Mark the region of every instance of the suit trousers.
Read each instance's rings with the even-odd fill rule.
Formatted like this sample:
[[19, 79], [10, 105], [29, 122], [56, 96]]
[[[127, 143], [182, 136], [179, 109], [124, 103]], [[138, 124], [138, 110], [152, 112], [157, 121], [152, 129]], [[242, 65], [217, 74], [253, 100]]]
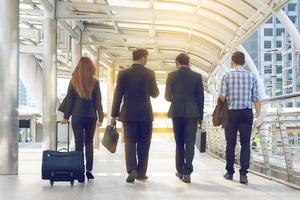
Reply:
[[239, 132], [240, 138], [241, 149], [240, 156], [240, 163], [241, 167], [240, 172], [241, 175], [245, 175], [248, 173], [250, 154], [250, 143], [251, 135], [253, 120], [253, 114], [252, 109], [243, 109], [239, 110], [229, 110], [228, 123], [227, 127], [225, 128], [226, 148], [226, 169], [229, 174], [234, 174], [235, 149], [237, 138], [237, 132]]
[[78, 151], [83, 151], [84, 143], [85, 145], [86, 169], [87, 171], [91, 171], [93, 168], [93, 140], [95, 132], [96, 124], [96, 120], [95, 118], [85, 117], [77, 117], [73, 116], [72, 119], [72, 128], [74, 133], [75, 143], [75, 150]]
[[198, 119], [196, 118], [172, 118], [174, 134], [176, 143], [176, 169], [178, 173], [181, 173], [186, 175], [190, 175], [193, 171], [193, 166], [192, 164], [194, 156], [194, 149], [196, 136], [197, 128], [197, 123]]
[[130, 173], [133, 171], [136, 171], [138, 176], [145, 176], [146, 174], [148, 163], [149, 152], [152, 135], [152, 121], [126, 121], [128, 122], [123, 122], [124, 131], [125, 149], [125, 156], [126, 162], [127, 172]]

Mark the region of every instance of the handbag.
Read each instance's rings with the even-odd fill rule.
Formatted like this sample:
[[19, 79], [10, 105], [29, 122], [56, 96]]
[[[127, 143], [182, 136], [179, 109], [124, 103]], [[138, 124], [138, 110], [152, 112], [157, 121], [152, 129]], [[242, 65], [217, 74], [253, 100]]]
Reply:
[[66, 108], [67, 101], [67, 97], [65, 97], [60, 105], [59, 104], [58, 111], [60, 111], [64, 113]]
[[224, 128], [228, 125], [228, 108], [226, 98], [224, 102], [221, 102], [220, 98], [219, 100], [218, 98], [217, 104], [213, 112], [212, 118], [213, 126], [218, 126], [222, 125], [223, 129]]
[[116, 129], [116, 125], [110, 126], [108, 125], [105, 130], [104, 137], [103, 135], [102, 143], [105, 148], [112, 153], [115, 153], [119, 137], [119, 134]]

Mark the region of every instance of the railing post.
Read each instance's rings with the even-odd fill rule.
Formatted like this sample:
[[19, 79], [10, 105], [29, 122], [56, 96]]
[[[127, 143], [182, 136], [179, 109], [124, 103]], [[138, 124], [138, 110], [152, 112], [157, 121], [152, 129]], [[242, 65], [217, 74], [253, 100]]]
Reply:
[[262, 152], [263, 158], [265, 169], [265, 173], [270, 176], [271, 174], [271, 170], [270, 157], [267, 143], [268, 143], [267, 139], [268, 135], [268, 130], [266, 125], [263, 125], [259, 135], [260, 137], [261, 148]]
[[272, 124], [271, 132], [272, 134], [272, 154], [274, 154], [278, 151], [277, 144], [277, 136], [276, 125], [274, 124]]
[[287, 127], [282, 121], [281, 116], [283, 116], [279, 113], [279, 109], [281, 109], [282, 108], [278, 108], [277, 111], [277, 118], [279, 126], [279, 130], [282, 142], [283, 147], [283, 151], [285, 160], [287, 173], [288, 177], [288, 181], [293, 183], [294, 181], [294, 175], [293, 162], [291, 153], [289, 144], [289, 140], [287, 131]]

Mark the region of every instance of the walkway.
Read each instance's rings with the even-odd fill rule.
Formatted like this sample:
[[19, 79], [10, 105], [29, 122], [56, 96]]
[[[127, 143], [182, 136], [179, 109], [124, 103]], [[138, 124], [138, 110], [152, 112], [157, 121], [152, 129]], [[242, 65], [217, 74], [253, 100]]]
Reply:
[[123, 151], [123, 144], [119, 145], [118, 152], [114, 155], [107, 153], [103, 147], [95, 152], [95, 167], [94, 172], [96, 176], [96, 180], [89, 183], [81, 184], [76, 183], [71, 188], [69, 183], [56, 183], [51, 188], [48, 181], [41, 181], [40, 176], [41, 153], [39, 148], [20, 148], [20, 172], [19, 176], [0, 176], [0, 199], [21, 200], [51, 200], [55, 199], [72, 200], [83, 200], [87, 199], [100, 200], [133, 200], [137, 199], [150, 200], [160, 200], [165, 199], [169, 200], [186, 199], [190, 200], [223, 199], [263, 200], [282, 199], [299, 199], [300, 195], [300, 191], [298, 191], [270, 180], [251, 174], [249, 174], [249, 185], [242, 185], [238, 183], [238, 176], [235, 176], [233, 182], [224, 180], [222, 176], [224, 164], [223, 162], [208, 155], [195, 152], [194, 171], [191, 184], [186, 184], [180, 181], [175, 177], [174, 156], [174, 145], [172, 138], [168, 138], [160, 136], [154, 136], [151, 148], [149, 167], [149, 180], [144, 182], [137, 181], [135, 184], [127, 184], [125, 181], [126, 175]]

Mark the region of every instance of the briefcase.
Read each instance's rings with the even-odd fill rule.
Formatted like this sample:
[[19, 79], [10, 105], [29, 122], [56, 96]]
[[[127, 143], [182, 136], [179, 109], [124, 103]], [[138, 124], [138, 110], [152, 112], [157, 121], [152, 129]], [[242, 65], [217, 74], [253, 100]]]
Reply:
[[196, 138], [196, 142], [195, 140], [196, 146], [201, 153], [205, 152], [206, 148], [206, 132], [200, 128], [197, 129]]
[[[65, 181], [70, 182], [73, 187], [73, 185], [75, 180], [78, 180], [80, 182], [84, 182], [85, 177], [84, 176], [84, 159], [82, 151], [75, 151], [69, 152], [69, 122], [68, 125], [68, 137], [67, 144], [68, 144], [67, 148], [63, 148], [57, 151], [58, 141], [58, 124], [61, 122], [57, 122], [56, 129], [56, 151], [51, 150], [47, 150], [43, 151], [42, 166], [42, 180], [49, 180], [52, 187], [55, 181]], [[61, 150], [67, 150], [64, 152]]]
[[102, 143], [105, 148], [112, 153], [114, 153], [116, 152], [117, 142], [118, 144], [119, 135], [116, 129], [116, 125], [112, 126], [110, 126], [108, 125], [105, 130], [105, 131], [104, 135], [102, 139]]

